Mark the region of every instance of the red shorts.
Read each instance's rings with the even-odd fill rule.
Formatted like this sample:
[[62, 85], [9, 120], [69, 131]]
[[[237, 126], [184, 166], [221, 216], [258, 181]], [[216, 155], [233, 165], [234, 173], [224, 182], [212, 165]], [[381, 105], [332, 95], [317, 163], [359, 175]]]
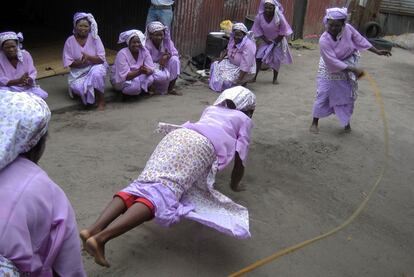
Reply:
[[143, 197], [140, 197], [121, 191], [114, 195], [114, 197], [118, 197], [122, 199], [127, 208], [131, 207], [134, 203], [141, 203], [145, 205], [150, 210], [152, 215], [154, 216], [155, 210], [155, 208], [152, 202], [147, 199]]

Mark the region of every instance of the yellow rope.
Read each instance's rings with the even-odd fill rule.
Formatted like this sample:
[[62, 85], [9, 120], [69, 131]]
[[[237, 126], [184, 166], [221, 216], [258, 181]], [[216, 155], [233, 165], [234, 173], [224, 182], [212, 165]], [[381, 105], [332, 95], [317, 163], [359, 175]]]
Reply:
[[376, 100], [380, 107], [380, 113], [383, 124], [384, 140], [384, 162], [380, 173], [367, 196], [349, 218], [340, 225], [325, 233], [292, 246], [281, 250], [242, 269], [228, 276], [231, 277], [237, 277], [254, 270], [283, 256], [296, 251], [309, 245], [315, 242], [326, 238], [334, 234], [348, 226], [354, 219], [358, 217], [363, 210], [370, 199], [377, 189], [383, 177], [388, 166], [389, 154], [389, 141], [388, 128], [384, 106], [383, 100], [379, 89], [376, 83], [372, 77], [367, 72], [365, 76], [367, 78], [374, 92]]

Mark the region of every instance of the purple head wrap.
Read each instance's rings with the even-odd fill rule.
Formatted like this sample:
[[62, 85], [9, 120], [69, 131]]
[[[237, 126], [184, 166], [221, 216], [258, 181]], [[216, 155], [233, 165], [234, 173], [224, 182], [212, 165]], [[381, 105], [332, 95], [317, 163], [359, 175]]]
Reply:
[[88, 20], [91, 26], [90, 32], [93, 38], [96, 39], [98, 38], [98, 27], [96, 22], [92, 14], [90, 13], [78, 12], [74, 14], [73, 20], [73, 24], [74, 28], [73, 33], [75, 33], [76, 22], [80, 20], [80, 19], [84, 19]]
[[[0, 46], [1, 48], [2, 47], [4, 42], [8, 40], [16, 40], [17, 42], [17, 57], [20, 62], [23, 62], [23, 54], [21, 50], [22, 46], [23, 38], [23, 34], [20, 32], [16, 34], [17, 33], [10, 31], [6, 31], [8, 32], [4, 32], [0, 33]], [[3, 50], [0, 48], [0, 52], [1, 51]]]
[[325, 25], [329, 19], [336, 20], [340, 20], [347, 19], [348, 16], [347, 9], [346, 7], [342, 8], [334, 7], [336, 8], [330, 8], [326, 10], [326, 16], [325, 14], [323, 21]]

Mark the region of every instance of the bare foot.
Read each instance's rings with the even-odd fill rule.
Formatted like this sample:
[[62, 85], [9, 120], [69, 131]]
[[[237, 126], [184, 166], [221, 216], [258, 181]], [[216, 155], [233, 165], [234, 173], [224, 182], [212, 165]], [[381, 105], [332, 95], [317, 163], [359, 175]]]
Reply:
[[238, 192], [245, 191], [246, 189], [246, 187], [242, 184], [235, 185], [231, 184], [230, 186], [233, 191]]
[[309, 130], [310, 132], [314, 134], [318, 134], [319, 133], [319, 129], [317, 125], [312, 124]]
[[98, 111], [104, 111], [105, 109], [105, 104], [99, 104], [98, 107]]
[[349, 125], [345, 126], [344, 131], [346, 133], [350, 133], [352, 130], [350, 125], [348, 124]]
[[180, 96], [184, 95], [182, 93], [177, 91], [173, 89], [173, 90], [168, 91], [168, 94], [179, 96]]
[[106, 267], [110, 267], [110, 264], [106, 261], [105, 256], [105, 246], [97, 241], [94, 237], [90, 237], [86, 242], [85, 249], [89, 254], [95, 258], [95, 262], [100, 265]]
[[274, 85], [278, 85], [280, 83], [276, 80], [272, 80], [274, 81], [272, 82]]
[[83, 249], [87, 250], [86, 249], [86, 242], [91, 236], [90, 232], [86, 229], [82, 229], [84, 230], [81, 230], [79, 235], [82, 241], [83, 245]]

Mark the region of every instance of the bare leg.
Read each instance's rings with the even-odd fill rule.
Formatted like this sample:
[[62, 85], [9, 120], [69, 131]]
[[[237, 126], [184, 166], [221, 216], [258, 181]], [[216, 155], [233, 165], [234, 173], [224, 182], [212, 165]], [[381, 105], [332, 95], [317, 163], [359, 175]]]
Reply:
[[310, 132], [315, 134], [319, 133], [318, 123], [319, 119], [319, 118], [313, 118], [312, 124], [310, 128]]
[[175, 90], [174, 89], [175, 84], [177, 79], [172, 80], [169, 84], [168, 90], [168, 94], [174, 95], [178, 95], [180, 96], [183, 94], [179, 92], [178, 92]]
[[256, 73], [254, 77], [251, 82], [256, 82], [257, 77], [260, 70], [261, 69], [262, 61], [261, 59], [256, 59]]
[[350, 133], [352, 129], [351, 128], [350, 123], [349, 123], [344, 127], [344, 131], [347, 133]]
[[105, 101], [104, 94], [96, 90], [95, 89], [95, 94], [97, 98], [98, 106], [98, 110], [103, 111], [105, 107]]
[[150, 209], [145, 205], [141, 203], [134, 203], [126, 212], [111, 224], [105, 229], [99, 233], [89, 238], [86, 242], [86, 248], [87, 252], [95, 258], [95, 262], [100, 265], [108, 267], [110, 266], [105, 257], [105, 244], [110, 240], [123, 234], [139, 225], [148, 220], [151, 219], [152, 215]]
[[277, 85], [278, 84], [280, 83], [277, 81], [278, 75], [278, 71], [277, 71], [273, 69], [273, 84]]
[[104, 229], [114, 220], [120, 215], [126, 211], [127, 209], [122, 199], [118, 197], [114, 197], [98, 218], [95, 223], [86, 229], [84, 229], [80, 232], [80, 236], [83, 242], [85, 248], [86, 241], [92, 236], [100, 232]]

